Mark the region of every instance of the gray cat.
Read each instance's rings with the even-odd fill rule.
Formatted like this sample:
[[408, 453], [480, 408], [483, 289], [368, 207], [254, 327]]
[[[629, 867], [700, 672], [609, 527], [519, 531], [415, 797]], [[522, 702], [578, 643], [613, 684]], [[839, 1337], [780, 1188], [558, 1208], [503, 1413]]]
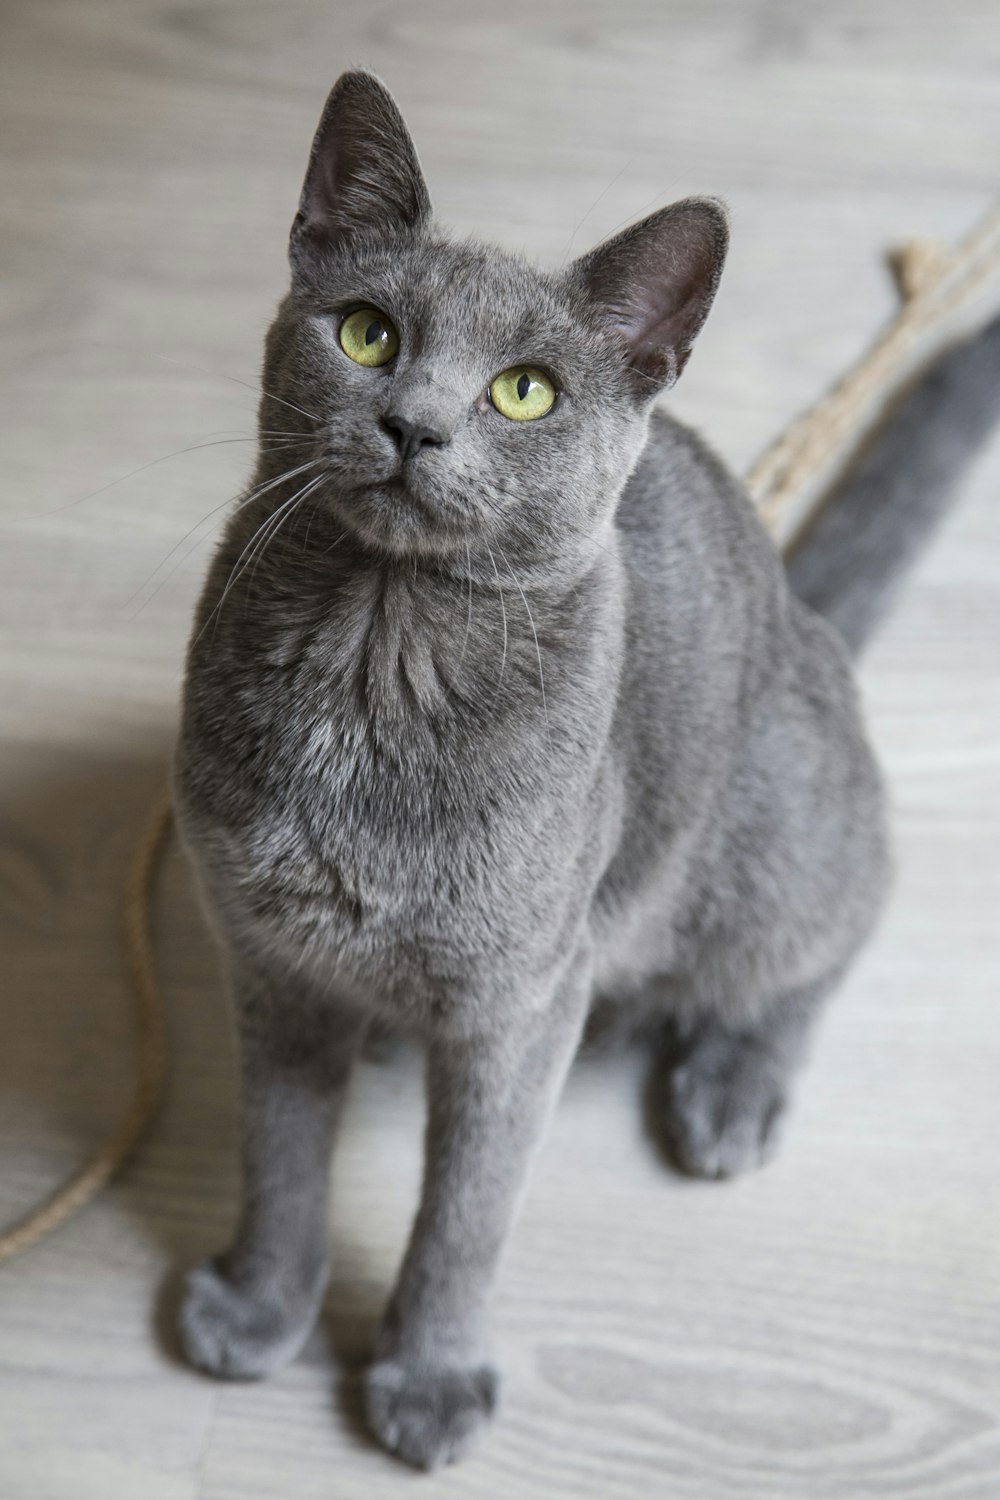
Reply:
[[[335, 86], [320, 122], [291, 239], [292, 284], [266, 340], [259, 466], [211, 565], [190, 648], [174, 785], [177, 814], [231, 988], [242, 1051], [243, 1204], [232, 1248], [189, 1276], [180, 1326], [190, 1361], [222, 1377], [260, 1377], [296, 1355], [316, 1320], [327, 1276], [327, 1178], [337, 1114], [353, 1059], [372, 1025], [413, 1033], [427, 1045], [429, 1110], [422, 1201], [365, 1382], [369, 1423], [384, 1447], [425, 1468], [462, 1454], [494, 1409], [498, 1393], [484, 1328], [491, 1288], [532, 1154], [592, 1011], [656, 1019], [662, 1132], [684, 1170], [713, 1178], [745, 1171], [767, 1158], [817, 1008], [871, 929], [887, 885], [883, 791], [863, 727], [843, 636], [860, 645], [913, 538], [926, 531], [988, 412], [958, 404], [950, 440], [920, 447], [926, 423], [912, 421], [888, 456], [878, 449], [785, 570], [743, 491], [695, 436], [651, 406], [679, 375], [715, 294], [727, 243], [726, 216], [714, 200], [692, 199], [654, 213], [557, 274], [436, 230], [412, 141], [391, 98], [372, 76], [349, 72]], [[900, 452], [935, 471], [919, 492], [898, 474]], [[983, 388], [997, 390], [997, 335]]]

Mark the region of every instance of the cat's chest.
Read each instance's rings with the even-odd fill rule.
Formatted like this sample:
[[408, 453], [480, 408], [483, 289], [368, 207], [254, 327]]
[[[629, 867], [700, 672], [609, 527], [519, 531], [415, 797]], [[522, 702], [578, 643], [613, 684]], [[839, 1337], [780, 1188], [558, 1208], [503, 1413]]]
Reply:
[[201, 750], [229, 826], [243, 830], [258, 869], [285, 869], [296, 855], [304, 867], [330, 867], [353, 888], [372, 897], [377, 889], [387, 902], [395, 888], [415, 889], [456, 862], [464, 862], [471, 846], [483, 856], [496, 842], [526, 786], [514, 763], [501, 773], [508, 797], [497, 797], [497, 767], [479, 763], [468, 736], [451, 725], [434, 727], [406, 709], [394, 719], [370, 711], [352, 687], [340, 682], [288, 684], [273, 680], [266, 691], [266, 712], [236, 713]]
[[360, 594], [341, 594], [316, 627], [294, 631], [284, 605], [213, 647], [207, 639], [191, 653], [176, 784], [187, 838], [235, 941], [278, 951], [288, 963], [347, 973], [372, 994], [396, 993], [397, 1003], [484, 988], [490, 974], [541, 971], [582, 916], [616, 835], [620, 794], [608, 741], [617, 660], [601, 649], [601, 611], [588, 610], [589, 631], [538, 642], [527, 627], [519, 635], [491, 600], [456, 598], [436, 622], [393, 590]]
[[571, 890], [564, 873], [575, 856], [586, 814], [578, 796], [562, 795], [545, 761], [545, 741], [523, 726], [507, 743], [450, 711], [430, 720], [405, 693], [376, 713], [357, 682], [315, 672], [258, 671], [252, 694], [234, 676], [217, 684], [215, 692], [195, 693], [179, 755], [179, 787], [188, 809], [187, 831], [217, 897], [250, 940], [350, 972], [385, 996], [389, 976], [396, 976], [401, 996], [466, 987], [505, 955], [562, 924]]

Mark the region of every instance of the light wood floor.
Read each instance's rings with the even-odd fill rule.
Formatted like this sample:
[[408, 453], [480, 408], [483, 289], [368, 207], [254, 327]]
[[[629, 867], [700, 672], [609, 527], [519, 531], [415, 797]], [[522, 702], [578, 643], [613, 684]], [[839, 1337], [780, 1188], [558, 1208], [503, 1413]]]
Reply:
[[[128, 854], [162, 776], [175, 719], [181, 651], [206, 549], [176, 545], [246, 475], [259, 339], [283, 283], [284, 243], [313, 126], [330, 80], [349, 62], [373, 64], [394, 88], [417, 137], [442, 219], [557, 261], [634, 215], [690, 190], [720, 193], [734, 208], [734, 252], [716, 311], [674, 404], [740, 466], [849, 360], [892, 305], [879, 251], [910, 232], [957, 236], [996, 191], [1000, 150], [1000, 17], [994, 0], [584, 0], [348, 4], [346, 0], [6, 0], [1, 16], [2, 422], [0, 905], [0, 1216], [8, 1223], [81, 1159], [121, 1112], [133, 1047], [118, 939], [118, 896]], [[0, 1500], [305, 1500], [309, 1497], [599, 1497], [603, 1500], [995, 1500], [1000, 1493], [1000, 719], [1000, 442], [981, 461], [960, 505], [863, 668], [863, 687], [894, 794], [900, 860], [896, 898], [878, 936], [828, 1016], [781, 1159], [757, 1178], [729, 1186], [691, 1184], [663, 1169], [639, 1124], [640, 1058], [587, 1061], [576, 1070], [537, 1170], [504, 1276], [496, 1327], [508, 1379], [501, 1421], [467, 1466], [419, 1481], [371, 1447], [360, 1424], [355, 1377], [397, 1260], [415, 1192], [422, 1105], [415, 1059], [360, 1069], [335, 1174], [335, 1273], [321, 1329], [294, 1367], [265, 1385], [221, 1387], [181, 1366], [169, 1328], [176, 1270], [221, 1244], [235, 1207], [233, 1065], [212, 959], [176, 854], [167, 866], [157, 922], [174, 1062], [167, 1109], [128, 1177], [62, 1234], [0, 1272]], [[189, 447], [112, 487], [114, 477]]]

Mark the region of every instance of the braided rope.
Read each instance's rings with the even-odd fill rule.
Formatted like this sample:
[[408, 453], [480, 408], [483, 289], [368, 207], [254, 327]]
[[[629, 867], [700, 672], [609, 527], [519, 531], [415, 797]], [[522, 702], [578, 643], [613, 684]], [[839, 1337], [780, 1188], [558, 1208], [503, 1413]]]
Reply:
[[124, 894], [125, 944], [129, 978], [138, 1002], [140, 1029], [140, 1060], [128, 1109], [115, 1130], [84, 1167], [52, 1195], [48, 1201], [0, 1236], [0, 1265], [34, 1245], [88, 1203], [115, 1176], [136, 1147], [153, 1116], [161, 1096], [166, 1067], [162, 1003], [156, 983], [149, 929], [149, 917], [152, 880], [170, 826], [171, 814], [169, 795], [165, 789], [157, 802], [141, 840], [134, 853]]
[[[903, 302], [899, 312], [851, 369], [816, 404], [790, 425], [752, 466], [745, 481], [767, 527], [777, 536], [786, 530], [795, 501], [859, 436], [874, 407], [890, 393], [912, 360], [915, 345], [928, 328], [942, 326], [994, 276], [1000, 275], [1000, 203], [996, 204], [950, 254], [925, 241], [914, 241], [890, 257]], [[162, 792], [134, 854], [125, 891], [125, 943], [129, 977], [139, 1007], [140, 1059], [128, 1109], [117, 1127], [84, 1168], [14, 1227], [0, 1235], [0, 1264], [32, 1247], [82, 1208], [106, 1186], [136, 1150], [161, 1100], [166, 1064], [162, 1001], [156, 982], [149, 923], [154, 876], [171, 824], [170, 793]]]
[[790, 425], [752, 466], [745, 480], [768, 528], [781, 536], [798, 496], [856, 440], [875, 407], [890, 394], [911, 363], [920, 337], [933, 327], [940, 328], [1000, 272], [1000, 202], [992, 207], [953, 252], [947, 254], [925, 241], [916, 241], [896, 251], [890, 259], [903, 300], [900, 310], [859, 359], [818, 402]]

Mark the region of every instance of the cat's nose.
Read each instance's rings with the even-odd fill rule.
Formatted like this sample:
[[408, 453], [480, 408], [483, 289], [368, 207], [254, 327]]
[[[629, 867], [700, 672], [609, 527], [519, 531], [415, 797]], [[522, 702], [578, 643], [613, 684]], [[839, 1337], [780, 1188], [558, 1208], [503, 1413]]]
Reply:
[[445, 432], [395, 414], [388, 414], [383, 419], [383, 424], [396, 443], [401, 459], [404, 463], [425, 446], [441, 446], [448, 441], [449, 435]]

